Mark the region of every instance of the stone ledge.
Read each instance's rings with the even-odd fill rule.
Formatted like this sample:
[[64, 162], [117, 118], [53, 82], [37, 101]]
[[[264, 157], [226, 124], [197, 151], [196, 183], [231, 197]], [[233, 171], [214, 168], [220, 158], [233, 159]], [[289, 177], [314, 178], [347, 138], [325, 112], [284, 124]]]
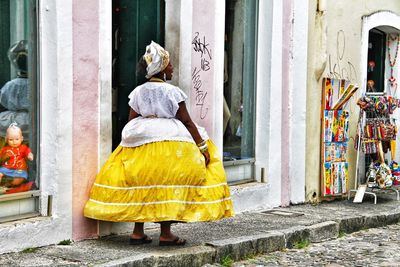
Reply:
[[305, 240], [310, 241], [310, 230], [303, 226], [297, 226], [291, 228], [282, 230], [283, 235], [284, 233], [285, 241], [285, 248], [293, 248], [296, 243], [300, 242]]
[[332, 239], [337, 238], [339, 234], [339, 225], [337, 222], [331, 221], [327, 221], [321, 223], [315, 224], [307, 227], [310, 233], [310, 242], [315, 243], [316, 243]]
[[152, 253], [144, 254], [136, 256], [128, 257], [116, 260], [106, 262], [95, 266], [104, 267], [151, 267], [155, 266], [162, 267], [172, 266], [177, 267], [198, 266], [202, 266], [209, 263], [214, 263], [216, 252], [214, 248], [207, 246], [198, 246], [194, 247], [173, 248], [169, 247], [165, 252]]
[[339, 232], [350, 233], [358, 231], [365, 229], [379, 227], [400, 222], [400, 213], [387, 213], [387, 214], [359, 216], [356, 216], [344, 218], [337, 221], [339, 224]]
[[215, 241], [206, 244], [215, 248], [216, 250], [215, 262], [220, 262], [223, 258], [228, 256], [233, 259], [236, 260], [242, 259], [247, 256], [256, 254], [265, 253], [281, 250], [285, 248], [285, 241], [284, 234], [279, 232], [269, 232], [257, 235], [253, 235], [228, 239]]
[[213, 241], [201, 246], [179, 248], [175, 248], [150, 254], [144, 254], [111, 261], [95, 266], [137, 266], [141, 267], [160, 266], [170, 266], [183, 267], [190, 266], [194, 267], [221, 262], [224, 258], [228, 257], [236, 261], [243, 259], [248, 256], [291, 248], [298, 242], [307, 241], [314, 243], [337, 238], [340, 231], [348, 233], [364, 229], [396, 223], [400, 221], [400, 213], [390, 213], [383, 215], [357, 216], [345, 218], [336, 221], [327, 221], [307, 226], [298, 226], [278, 231], [271, 231], [265, 232], [255, 235], [244, 236]]

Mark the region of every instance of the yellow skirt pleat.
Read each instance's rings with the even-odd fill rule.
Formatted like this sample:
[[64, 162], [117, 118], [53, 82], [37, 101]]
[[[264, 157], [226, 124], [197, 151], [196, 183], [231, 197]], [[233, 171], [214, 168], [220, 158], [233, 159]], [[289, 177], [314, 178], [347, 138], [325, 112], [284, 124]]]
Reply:
[[122, 222], [143, 222], [182, 221], [186, 222], [218, 220], [227, 217], [233, 216], [233, 209], [229, 189], [226, 183], [226, 178], [222, 163], [219, 158], [216, 146], [209, 140], [210, 163], [205, 167], [204, 157], [194, 143], [175, 141], [167, 141], [150, 143], [135, 148], [119, 147], [113, 152], [98, 174], [90, 193], [90, 198], [84, 209], [84, 216], [100, 220]]

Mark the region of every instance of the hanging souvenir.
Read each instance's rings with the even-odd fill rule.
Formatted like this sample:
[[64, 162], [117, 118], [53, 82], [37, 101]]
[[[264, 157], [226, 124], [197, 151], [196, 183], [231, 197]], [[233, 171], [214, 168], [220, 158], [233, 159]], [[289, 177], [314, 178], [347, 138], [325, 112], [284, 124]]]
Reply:
[[390, 166], [392, 176], [393, 180], [393, 185], [400, 185], [400, 168], [397, 162], [393, 161], [392, 161], [389, 166]]
[[[391, 87], [395, 90], [397, 89], [397, 84], [396, 79], [393, 74], [393, 70], [396, 64], [398, 54], [400, 38], [399, 39], [399, 34], [394, 34], [390, 33], [392, 34], [388, 34], [387, 42], [388, 56], [389, 63], [391, 68], [389, 82]], [[394, 58], [392, 58], [391, 49], [391, 42], [396, 42], [395, 47], [396, 45], [395, 51]]]
[[375, 61], [371, 60], [369, 61], [368, 62], [368, 72], [373, 72], [375, 67]]

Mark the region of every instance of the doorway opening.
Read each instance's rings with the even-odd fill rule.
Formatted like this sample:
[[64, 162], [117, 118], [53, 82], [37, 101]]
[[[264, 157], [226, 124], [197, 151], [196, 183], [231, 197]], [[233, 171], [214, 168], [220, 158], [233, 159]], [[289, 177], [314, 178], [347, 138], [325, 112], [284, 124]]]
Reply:
[[129, 111], [128, 100], [129, 93], [138, 85], [144, 82], [145, 78], [136, 73], [136, 65], [140, 58], [145, 53], [145, 48], [152, 40], [164, 46], [165, 17], [165, 0], [139, 0], [135, 1], [129, 0], [113, 0], [112, 27], [113, 34], [112, 55], [112, 149], [114, 150], [120, 143], [122, 130], [128, 120]]

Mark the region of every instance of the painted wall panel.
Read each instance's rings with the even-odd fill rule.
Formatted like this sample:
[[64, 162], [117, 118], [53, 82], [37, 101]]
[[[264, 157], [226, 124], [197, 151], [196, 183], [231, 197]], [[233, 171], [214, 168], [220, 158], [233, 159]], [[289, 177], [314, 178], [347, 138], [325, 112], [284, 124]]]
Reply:
[[99, 117], [99, 92], [98, 88], [99, 52], [99, 4], [97, 0], [80, 1], [74, 0], [73, 5], [73, 100], [73, 164], [72, 168], [73, 178], [73, 239], [77, 240], [88, 237], [98, 235], [97, 222], [83, 217], [83, 209], [94, 178], [98, 171]]
[[215, 17], [209, 15], [211, 10], [215, 10], [215, 1], [211, 0], [207, 0], [205, 1], [193, 1], [193, 12], [192, 16], [193, 20], [192, 29], [192, 64], [191, 69], [192, 85], [190, 93], [191, 111], [192, 118], [200, 125], [206, 128], [210, 136], [213, 136], [213, 113], [215, 108], [213, 99], [214, 95], [214, 70], [215, 44], [214, 33]]

